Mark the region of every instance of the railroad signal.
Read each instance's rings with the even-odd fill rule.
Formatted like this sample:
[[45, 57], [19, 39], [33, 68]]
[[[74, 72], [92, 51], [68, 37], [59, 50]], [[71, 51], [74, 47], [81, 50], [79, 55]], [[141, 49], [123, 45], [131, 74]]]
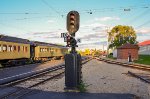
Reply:
[[61, 33], [61, 38], [65, 38], [67, 35], [67, 33]]
[[80, 43], [81, 43], [81, 39], [77, 39], [77, 42]]
[[71, 36], [75, 36], [75, 33], [78, 31], [79, 27], [79, 13], [76, 11], [70, 11], [67, 16], [67, 29], [69, 33]]
[[68, 36], [66, 38], [67, 43], [67, 47], [70, 47], [71, 43], [71, 38], [72, 37]]

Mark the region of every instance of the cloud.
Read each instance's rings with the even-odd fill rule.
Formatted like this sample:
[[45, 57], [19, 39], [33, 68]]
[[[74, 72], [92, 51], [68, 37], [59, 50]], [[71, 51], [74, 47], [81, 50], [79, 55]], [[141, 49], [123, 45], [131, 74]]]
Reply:
[[52, 20], [49, 20], [46, 22], [50, 23], [54, 23], [56, 21]]
[[106, 35], [100, 34], [101, 33], [97, 34], [99, 33], [96, 33], [92, 34], [86, 35], [82, 37], [81, 38], [81, 39], [86, 40], [91, 40], [91, 39], [95, 40], [99, 39], [106, 38]]
[[146, 28], [137, 29], [136, 32], [138, 34], [145, 34], [150, 33], [150, 28], [148, 27], [144, 27]]
[[81, 28], [89, 28], [102, 27], [106, 27], [106, 25], [105, 24], [97, 23], [93, 22], [95, 23], [90, 24], [86, 25], [88, 24], [84, 25], [81, 25]]
[[120, 20], [120, 18], [118, 17], [102, 17], [100, 18], [96, 18], [93, 20], [98, 21], [109, 21], [116, 20]]

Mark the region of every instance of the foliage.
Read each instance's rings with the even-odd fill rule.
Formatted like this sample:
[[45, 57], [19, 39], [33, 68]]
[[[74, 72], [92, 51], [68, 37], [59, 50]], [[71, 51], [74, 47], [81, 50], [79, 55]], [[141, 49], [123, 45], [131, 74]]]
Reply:
[[108, 55], [108, 58], [113, 59], [117, 59], [113, 57], [113, 55]]
[[89, 55], [90, 53], [90, 49], [85, 49], [85, 55]]
[[139, 55], [139, 59], [133, 62], [138, 63], [148, 65], [150, 65], [150, 55]]
[[125, 26], [120, 25], [113, 27], [111, 31], [109, 33], [108, 41], [112, 43], [109, 45], [109, 48], [116, 48], [126, 43], [135, 44], [137, 43], [136, 38], [137, 37], [135, 32], [133, 28], [130, 26]]
[[87, 85], [82, 81], [78, 87], [78, 90], [81, 92], [86, 92], [87, 91], [86, 88], [87, 87], [89, 86]]

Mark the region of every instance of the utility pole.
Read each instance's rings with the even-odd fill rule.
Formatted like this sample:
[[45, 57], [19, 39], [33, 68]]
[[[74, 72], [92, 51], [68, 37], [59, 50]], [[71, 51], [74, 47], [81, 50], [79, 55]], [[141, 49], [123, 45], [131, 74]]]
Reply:
[[109, 43], [108, 39], [109, 37], [109, 33], [110, 27], [108, 26], [106, 27], [107, 39], [107, 58], [109, 54]]

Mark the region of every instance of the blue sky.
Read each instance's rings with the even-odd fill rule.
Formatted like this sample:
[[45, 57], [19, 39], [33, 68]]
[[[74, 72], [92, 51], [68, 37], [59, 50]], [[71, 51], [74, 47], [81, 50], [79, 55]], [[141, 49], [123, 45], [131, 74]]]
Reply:
[[[80, 14], [80, 29], [76, 34], [76, 38], [81, 38], [81, 43], [79, 43], [79, 49], [90, 48], [102, 48], [103, 44], [106, 48], [107, 35], [106, 30], [107, 28], [111, 29], [114, 25], [128, 25], [133, 26], [136, 31], [137, 35], [137, 39], [139, 42], [150, 39], [150, 0], [0, 0], [0, 34], [8, 35], [11, 36], [15, 36], [28, 39], [61, 44], [65, 44], [60, 36], [62, 32], [67, 32], [66, 27], [66, 16], [69, 11], [74, 10], [78, 11]], [[124, 11], [124, 9], [130, 9], [130, 11]], [[90, 11], [93, 14], [89, 14]]]

